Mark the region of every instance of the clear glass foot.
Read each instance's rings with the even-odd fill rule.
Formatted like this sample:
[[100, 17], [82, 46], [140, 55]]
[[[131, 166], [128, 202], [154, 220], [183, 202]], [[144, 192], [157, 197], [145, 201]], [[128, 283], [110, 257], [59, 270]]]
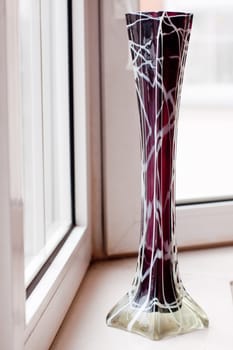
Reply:
[[205, 313], [195, 301], [187, 294], [182, 298], [182, 302], [176, 311], [167, 310], [162, 312], [161, 311], [155, 312], [147, 311], [142, 307], [133, 307], [128, 293], [116, 304], [106, 317], [107, 325], [142, 335], [153, 340], [158, 340], [164, 337], [187, 333], [196, 330], [202, 329], [208, 326], [209, 321]]

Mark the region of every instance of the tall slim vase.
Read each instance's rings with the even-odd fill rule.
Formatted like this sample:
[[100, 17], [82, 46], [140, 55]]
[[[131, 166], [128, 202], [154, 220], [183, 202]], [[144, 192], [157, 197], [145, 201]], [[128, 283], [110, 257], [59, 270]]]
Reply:
[[127, 27], [134, 71], [140, 118], [141, 138], [141, 160], [142, 198], [141, 235], [136, 273], [131, 289], [113, 308], [107, 316], [107, 325], [137, 333], [152, 339], [159, 339], [166, 336], [184, 333], [203, 328], [208, 326], [208, 318], [204, 312], [189, 295], [183, 286], [179, 275], [175, 234], [175, 163], [177, 124], [180, 98], [185, 63], [192, 24], [192, 14], [172, 12], [141, 12], [126, 14]]

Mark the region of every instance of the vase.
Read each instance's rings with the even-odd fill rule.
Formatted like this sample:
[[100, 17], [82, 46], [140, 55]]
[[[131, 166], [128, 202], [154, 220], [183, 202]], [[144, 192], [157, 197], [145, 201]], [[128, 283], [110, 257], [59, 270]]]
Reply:
[[175, 233], [175, 164], [178, 114], [184, 70], [193, 18], [192, 13], [162, 12], [139, 12], [126, 14], [126, 19], [136, 87], [140, 119], [141, 145], [141, 180], [142, 184], [141, 197], [141, 232], [136, 273], [130, 290], [113, 308], [107, 316], [107, 325], [133, 332], [155, 340], [168, 336], [185, 333], [208, 326], [208, 319], [205, 313], [184, 288], [179, 274]]

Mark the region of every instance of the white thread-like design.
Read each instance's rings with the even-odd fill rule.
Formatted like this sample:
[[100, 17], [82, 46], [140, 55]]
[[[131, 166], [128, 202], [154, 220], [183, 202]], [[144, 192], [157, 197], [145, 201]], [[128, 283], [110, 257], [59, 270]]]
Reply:
[[[158, 163], [158, 155], [161, 149], [163, 140], [166, 135], [174, 131], [179, 107], [180, 92], [183, 76], [185, 59], [187, 54], [188, 44], [190, 33], [190, 29], [176, 28], [171, 19], [181, 15], [171, 16], [166, 12], [162, 12], [160, 17], [154, 17], [148, 14], [144, 14], [134, 22], [127, 25], [128, 30], [139, 23], [150, 20], [158, 21], [157, 41], [155, 57], [151, 59], [151, 51], [152, 41], [151, 39], [143, 43], [137, 43], [129, 39], [129, 44], [133, 59], [133, 66], [140, 111], [141, 121], [142, 151], [142, 196], [143, 230], [140, 241], [137, 271], [134, 281], [134, 289], [131, 293], [132, 303], [135, 303], [134, 298], [137, 293], [138, 289], [147, 276], [150, 276], [148, 288], [148, 292], [143, 305], [138, 305], [141, 309], [154, 308], [155, 304], [160, 308], [172, 311], [172, 307], [176, 308], [185, 293], [178, 274], [176, 244], [174, 233], [174, 226], [171, 232], [171, 242], [164, 241], [162, 250], [155, 247], [155, 229], [153, 229], [151, 260], [150, 266], [143, 272], [143, 264], [145, 255], [146, 237], [148, 226], [148, 222], [151, 218], [152, 208], [153, 206], [154, 218], [153, 226], [158, 225], [160, 238], [163, 238], [163, 229], [161, 224], [162, 210], [161, 188], [158, 188], [161, 184], [159, 180], [160, 177]], [[164, 303], [162, 304], [155, 298], [150, 301], [150, 294], [152, 279], [152, 272], [157, 259], [164, 260], [171, 260], [171, 263], [174, 268], [173, 275], [177, 290], [173, 292], [176, 296], [179, 290], [179, 297], [176, 303], [171, 304], [167, 302], [164, 294]], [[172, 90], [166, 90], [163, 81], [162, 69], [163, 59], [163, 36], [177, 34], [179, 46], [179, 55], [170, 56], [170, 59], [179, 60], [179, 71], [177, 75], [179, 80]], [[150, 119], [145, 108], [143, 92], [140, 90], [138, 80], [143, 80], [153, 88], [155, 92], [162, 91], [162, 103], [155, 117], [156, 120], [161, 117], [162, 110], [165, 106], [163, 105], [170, 103], [170, 107], [169, 120], [160, 130], [156, 130], [157, 123], [151, 124]], [[150, 162], [154, 162], [154, 169], [156, 169], [156, 173], [154, 177], [154, 195], [153, 202], [147, 201], [146, 190], [146, 175]], [[172, 175], [167, 198], [171, 198], [174, 185], [175, 177]], [[146, 66], [155, 73], [152, 80], [145, 74], [145, 70], [143, 70]], [[162, 28], [163, 22], [172, 29], [169, 34], [163, 33]], [[175, 203], [172, 203], [171, 209], [171, 213], [174, 223], [175, 211]], [[178, 96], [174, 100], [174, 90], [178, 88]], [[151, 137], [156, 141], [152, 143], [152, 147], [148, 147]], [[175, 156], [175, 136], [172, 141], [173, 143], [173, 152]], [[156, 190], [156, 185], [159, 196], [155, 196]], [[175, 174], [174, 167], [171, 173]], [[175, 161], [173, 161], [173, 168], [175, 165]], [[160, 47], [160, 53], [157, 51]]]
[[[190, 305], [193, 301], [185, 290], [179, 276], [178, 267], [176, 242], [174, 233], [175, 227], [175, 161], [177, 125], [181, 90], [191, 28], [192, 14], [160, 12], [155, 17], [153, 13], [131, 13], [127, 27], [129, 34], [129, 45], [132, 56], [132, 61], [139, 108], [141, 131], [141, 154], [142, 214], [141, 235], [136, 273], [131, 291], [127, 295], [123, 302], [118, 304], [109, 314], [107, 319], [109, 324], [126, 312], [124, 323], [129, 331], [133, 329], [143, 313], [155, 313], [172, 314], [181, 309], [183, 299], [189, 300]], [[178, 330], [182, 328], [182, 314], [173, 318]], [[175, 45], [170, 48], [164, 45]]]

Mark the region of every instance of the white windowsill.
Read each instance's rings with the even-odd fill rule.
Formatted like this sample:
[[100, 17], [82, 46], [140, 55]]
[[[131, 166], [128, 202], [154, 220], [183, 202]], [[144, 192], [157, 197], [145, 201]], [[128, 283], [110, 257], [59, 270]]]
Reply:
[[94, 263], [91, 267], [80, 289], [50, 350], [73, 350], [82, 349], [89, 350], [144, 349], [151, 350], [158, 346], [160, 350], [178, 349], [183, 350], [206, 349], [217, 350], [221, 349], [228, 350], [232, 349], [233, 339], [233, 302], [230, 283], [233, 279], [233, 247], [179, 253], [179, 261], [181, 276], [186, 288], [197, 302], [204, 308], [208, 315], [211, 324], [208, 329], [191, 333], [185, 335], [164, 339], [158, 342], [154, 342], [143, 337], [107, 327], [105, 323], [105, 317], [110, 309], [128, 289], [134, 274], [136, 263], [135, 259], [125, 259]]

